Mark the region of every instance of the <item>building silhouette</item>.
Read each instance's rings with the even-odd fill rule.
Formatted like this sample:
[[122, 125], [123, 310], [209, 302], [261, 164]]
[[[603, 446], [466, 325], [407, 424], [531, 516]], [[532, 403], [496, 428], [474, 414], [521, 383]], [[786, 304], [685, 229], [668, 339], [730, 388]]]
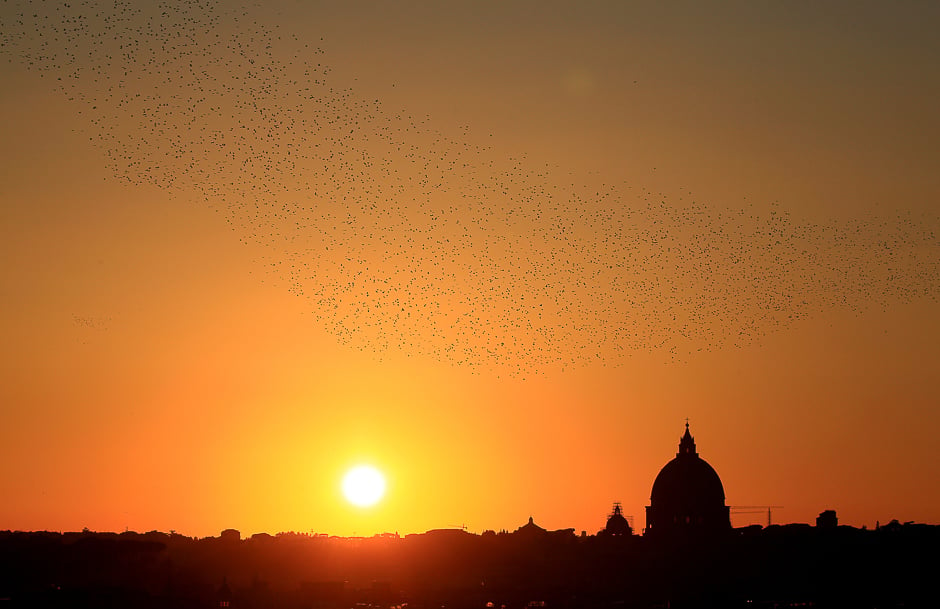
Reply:
[[816, 519], [816, 527], [824, 529], [836, 529], [838, 526], [838, 519], [836, 511], [832, 510], [826, 510], [821, 512]]
[[538, 537], [546, 533], [548, 531], [536, 524], [532, 516], [529, 516], [527, 523], [521, 526], [514, 531], [514, 534], [526, 537]]
[[731, 530], [729, 507], [725, 505], [725, 496], [721, 481], [716, 471], [698, 455], [695, 443], [687, 421], [685, 432], [681, 439], [676, 457], [665, 465], [658, 474], [652, 486], [650, 504], [646, 509], [646, 535], [652, 538], [670, 539], [711, 537]]
[[620, 502], [614, 502], [612, 512], [608, 517], [605, 527], [598, 534], [610, 536], [629, 536], [633, 534], [632, 528], [629, 522], [622, 512], [622, 508]]

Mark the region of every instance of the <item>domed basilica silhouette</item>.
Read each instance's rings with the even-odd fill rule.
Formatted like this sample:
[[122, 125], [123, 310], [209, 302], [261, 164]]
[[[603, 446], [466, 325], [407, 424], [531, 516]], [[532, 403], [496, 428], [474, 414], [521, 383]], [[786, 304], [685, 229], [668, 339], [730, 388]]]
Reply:
[[652, 486], [650, 504], [646, 509], [646, 536], [661, 538], [704, 537], [724, 533], [731, 529], [729, 507], [725, 505], [725, 496], [721, 481], [716, 471], [698, 455], [687, 421], [685, 432], [680, 440], [678, 454], [661, 469]]

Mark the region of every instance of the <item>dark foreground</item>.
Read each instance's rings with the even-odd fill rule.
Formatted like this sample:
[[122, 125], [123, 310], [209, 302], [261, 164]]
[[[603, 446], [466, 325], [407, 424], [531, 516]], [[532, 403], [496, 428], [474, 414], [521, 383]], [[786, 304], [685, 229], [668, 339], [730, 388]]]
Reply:
[[420, 535], [346, 539], [298, 534], [256, 535], [244, 541], [232, 530], [217, 538], [196, 539], [165, 533], [46, 533], [0, 532], [0, 609], [18, 607], [243, 608], [329, 609], [361, 608], [523, 608], [768, 607], [799, 606], [830, 607], [940, 607], [937, 584], [940, 573], [940, 526], [891, 523], [874, 531], [842, 527], [825, 530], [800, 524], [737, 530], [721, 538], [691, 542], [659, 542], [636, 536], [576, 536], [570, 531], [473, 535], [459, 530], [433, 531]]

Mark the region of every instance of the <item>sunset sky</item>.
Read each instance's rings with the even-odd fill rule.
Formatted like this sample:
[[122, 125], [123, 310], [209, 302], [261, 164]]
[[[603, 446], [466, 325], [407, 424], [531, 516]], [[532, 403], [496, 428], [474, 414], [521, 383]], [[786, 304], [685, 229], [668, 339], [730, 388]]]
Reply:
[[[616, 500], [642, 530], [653, 478], [674, 454], [687, 416], [701, 456], [718, 471], [730, 506], [775, 505], [775, 522], [811, 522], [823, 509], [836, 509], [842, 524], [871, 526], [893, 520], [940, 523], [940, 240], [940, 69], [940, 4], [914, 1], [738, 2], [440, 2], [18, 1], [0, 2], [0, 465], [0, 530], [175, 530], [188, 535], [293, 531], [356, 535], [465, 526], [472, 532], [517, 528], [531, 516], [543, 527], [598, 531]], [[373, 507], [353, 507], [340, 492], [344, 472], [366, 462], [385, 473], [388, 493]], [[731, 512], [733, 525], [764, 523], [766, 516]]]

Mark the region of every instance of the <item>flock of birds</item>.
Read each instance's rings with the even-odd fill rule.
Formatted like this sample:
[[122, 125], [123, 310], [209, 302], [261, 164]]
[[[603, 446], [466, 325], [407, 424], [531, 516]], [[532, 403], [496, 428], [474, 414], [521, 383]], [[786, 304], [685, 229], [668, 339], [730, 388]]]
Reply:
[[815, 224], [798, 221], [778, 205], [729, 211], [665, 197], [623, 184], [578, 185], [565, 170], [503, 155], [496, 147], [476, 145], [466, 129], [439, 130], [427, 118], [419, 119], [336, 85], [319, 46], [267, 23], [258, 8], [208, 0], [109, 0], [31, 1], [1, 0], [0, 5], [0, 55], [37, 73], [71, 101], [86, 121], [89, 137], [106, 152], [112, 174], [132, 184], [150, 184], [217, 209], [240, 238], [262, 247], [265, 268], [292, 292], [305, 299], [320, 325], [342, 342], [381, 355], [391, 350], [522, 375], [549, 367], [617, 362], [634, 353], [651, 352], [679, 361], [699, 352], [751, 343], [802, 318], [838, 308], [856, 311], [936, 295], [940, 273], [935, 219], [909, 215]]

